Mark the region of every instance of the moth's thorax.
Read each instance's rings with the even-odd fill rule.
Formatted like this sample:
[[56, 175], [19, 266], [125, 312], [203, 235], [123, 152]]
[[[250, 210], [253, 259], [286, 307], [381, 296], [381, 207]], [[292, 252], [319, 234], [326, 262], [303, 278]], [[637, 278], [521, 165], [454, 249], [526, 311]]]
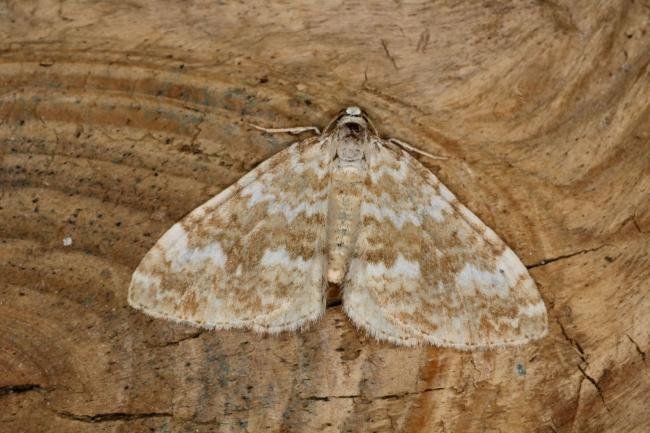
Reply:
[[358, 116], [349, 120], [346, 116], [340, 120], [333, 133], [333, 143], [337, 148], [330, 175], [330, 190], [328, 202], [327, 251], [328, 262], [327, 277], [329, 282], [336, 284], [341, 284], [346, 274], [358, 235], [360, 224], [360, 208], [363, 184], [364, 180], [367, 175], [366, 144], [369, 137], [364, 120]]
[[352, 162], [360, 161], [366, 158], [367, 144], [371, 138], [371, 133], [368, 129], [368, 124], [361, 116], [345, 115], [338, 120], [330, 136], [332, 144], [335, 148], [336, 153], [336, 157], [339, 161]]

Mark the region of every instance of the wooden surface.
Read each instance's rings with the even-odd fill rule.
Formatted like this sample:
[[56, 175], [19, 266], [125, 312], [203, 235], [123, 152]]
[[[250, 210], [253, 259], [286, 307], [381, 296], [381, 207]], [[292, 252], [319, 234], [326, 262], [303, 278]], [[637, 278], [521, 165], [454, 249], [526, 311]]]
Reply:
[[[648, 1], [382, 2], [346, 1], [288, 2], [100, 2], [43, 0], [2, 2], [0, 11], [0, 432], [541, 432], [649, 432], [650, 348], [650, 6]], [[323, 320], [300, 334], [267, 337], [248, 332], [206, 332], [149, 318], [126, 305], [130, 274], [157, 238], [174, 222], [292, 141], [292, 136], [270, 136], [248, 128], [246, 121], [268, 126], [323, 125], [341, 108], [353, 102], [367, 109], [383, 134], [403, 139], [427, 151], [454, 157], [447, 161], [422, 160], [460, 199], [503, 237], [528, 266], [549, 309], [550, 336], [523, 348], [466, 353], [440, 348], [406, 349], [376, 342], [355, 329], [337, 306], [329, 308]]]

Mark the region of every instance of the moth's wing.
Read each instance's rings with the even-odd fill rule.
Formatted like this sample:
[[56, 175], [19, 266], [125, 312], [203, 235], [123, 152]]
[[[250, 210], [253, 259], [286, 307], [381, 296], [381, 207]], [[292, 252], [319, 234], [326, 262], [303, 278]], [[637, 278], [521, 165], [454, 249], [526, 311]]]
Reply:
[[468, 349], [522, 344], [545, 335], [547, 331], [546, 309], [534, 282], [517, 256], [497, 235], [457, 200], [455, 196], [428, 170], [406, 152], [393, 150], [382, 146], [370, 161], [370, 170], [361, 207], [361, 225], [355, 255], [349, 267], [343, 292], [344, 309], [354, 322], [377, 338], [408, 346], [427, 344]]
[[144, 257], [133, 275], [128, 298], [130, 305], [154, 316], [210, 328], [248, 328], [263, 332], [278, 332], [297, 328], [306, 322], [317, 318], [324, 312], [324, 292], [326, 288], [324, 251], [329, 169], [327, 153], [318, 138], [295, 144], [264, 162], [233, 185], [193, 211], [167, 231]]

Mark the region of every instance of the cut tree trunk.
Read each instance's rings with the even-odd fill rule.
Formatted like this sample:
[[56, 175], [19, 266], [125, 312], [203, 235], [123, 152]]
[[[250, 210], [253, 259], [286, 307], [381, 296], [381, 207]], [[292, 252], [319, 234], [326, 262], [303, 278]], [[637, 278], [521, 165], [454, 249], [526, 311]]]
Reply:
[[[43, 0], [39, 2], [4, 2], [0, 7], [0, 428], [2, 432], [555, 432], [650, 432], [648, 351], [650, 347], [650, 6], [647, 1], [371, 2], [357, 1], [291, 2], [66, 2]], [[550, 336], [523, 347], [473, 352], [431, 347], [407, 349], [376, 341], [355, 328], [335, 302], [319, 322], [299, 333], [265, 336], [246, 331], [206, 331], [151, 318], [127, 306], [127, 291], [131, 274], [144, 254], [173, 223], [296, 138], [265, 134], [249, 127], [249, 123], [272, 127], [325, 124], [340, 109], [353, 103], [367, 109], [383, 135], [398, 138], [429, 152], [452, 157], [444, 161], [417, 157], [510, 245], [529, 268], [549, 309]]]

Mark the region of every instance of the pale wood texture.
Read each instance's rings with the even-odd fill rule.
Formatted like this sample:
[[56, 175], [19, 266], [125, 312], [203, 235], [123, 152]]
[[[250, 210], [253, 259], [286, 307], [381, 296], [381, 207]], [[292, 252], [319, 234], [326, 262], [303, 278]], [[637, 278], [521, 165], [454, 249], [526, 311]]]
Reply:
[[[39, 2], [9, 1], [0, 5], [0, 432], [105, 432], [649, 432], [650, 264], [650, 46], [648, 1], [380, 2], [350, 1], [300, 2], [101, 2], [44, 0]], [[208, 332], [149, 318], [127, 306], [126, 295], [131, 272], [158, 237], [174, 222], [292, 141], [292, 136], [264, 134], [247, 126], [247, 121], [266, 126], [324, 125], [337, 110], [353, 102], [369, 110], [382, 132], [452, 160], [421, 160], [520, 255], [536, 280], [550, 312], [550, 337], [522, 348], [469, 353], [436, 348], [406, 349], [376, 342], [356, 330], [335, 305], [318, 324], [299, 334], [266, 337], [247, 332]]]

